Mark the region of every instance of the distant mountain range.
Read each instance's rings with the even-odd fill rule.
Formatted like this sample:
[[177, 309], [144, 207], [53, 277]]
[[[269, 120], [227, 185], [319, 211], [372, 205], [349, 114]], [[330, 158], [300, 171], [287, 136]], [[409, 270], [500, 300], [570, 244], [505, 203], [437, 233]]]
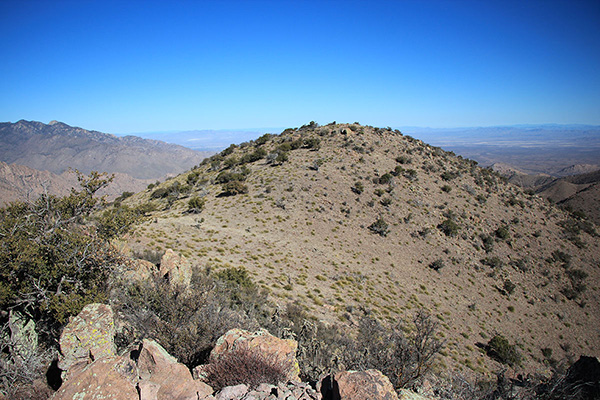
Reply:
[[71, 167], [87, 174], [92, 171], [116, 173], [115, 181], [111, 186], [108, 194], [114, 197], [124, 191], [139, 191], [151, 182], [178, 174], [200, 163], [211, 152], [200, 152], [177, 145], [132, 136], [118, 137], [114, 135], [73, 127], [61, 122], [53, 121], [47, 124], [41, 122], [21, 120], [15, 123], [0, 123], [0, 157], [2, 172], [0, 176], [0, 204], [10, 200], [23, 199], [22, 195], [40, 193], [44, 190], [57, 194], [64, 194], [76, 179], [68, 172]]

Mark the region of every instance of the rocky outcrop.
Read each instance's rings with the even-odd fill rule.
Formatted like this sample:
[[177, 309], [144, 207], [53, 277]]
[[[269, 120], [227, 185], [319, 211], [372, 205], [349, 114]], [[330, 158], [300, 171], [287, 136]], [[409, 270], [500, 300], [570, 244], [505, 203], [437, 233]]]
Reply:
[[115, 329], [113, 313], [112, 308], [107, 305], [94, 303], [85, 306], [82, 311], [67, 324], [62, 333], [60, 339], [60, 353], [58, 367], [64, 372], [63, 379], [67, 378], [68, 373], [72, 373], [76, 369], [80, 369], [96, 360], [114, 357], [116, 356], [116, 347], [114, 343]]
[[64, 330], [60, 340], [61, 354], [59, 360], [59, 368], [63, 371], [64, 383], [51, 399], [56, 400], [78, 399], [82, 400], [95, 399], [183, 400], [194, 399], [212, 399], [213, 389], [205, 383], [193, 379], [189, 369], [170, 355], [157, 343], [151, 340], [145, 340], [138, 346], [120, 357], [116, 354], [114, 321], [111, 307], [103, 304], [90, 304], [84, 308], [78, 316], [72, 319]]
[[375, 400], [399, 400], [393, 386], [387, 377], [383, 375], [380, 371], [371, 369], [366, 371], [342, 371], [326, 377], [320, 381], [317, 388], [322, 395], [324, 400], [362, 400], [366, 399]]
[[[232, 351], [238, 346], [245, 346], [252, 352], [257, 352], [263, 355], [267, 358], [272, 358], [282, 361], [282, 365], [290, 365], [286, 375], [289, 381], [299, 381], [299, 366], [295, 355], [298, 347], [297, 341], [290, 339], [281, 339], [272, 335], [267, 331], [263, 329], [254, 332], [250, 332], [240, 329], [232, 329], [219, 338], [215, 346], [210, 355], [210, 361], [212, 362]], [[194, 376], [198, 377], [202, 375], [202, 366], [194, 370]]]
[[172, 249], [167, 249], [161, 260], [159, 275], [163, 277], [166, 277], [172, 285], [181, 285], [185, 287], [189, 287], [192, 275], [192, 267], [190, 261], [183, 256], [176, 253]]
[[64, 372], [64, 382], [51, 400], [91, 400], [95, 399], [152, 400], [357, 400], [399, 400], [388, 378], [377, 370], [338, 372], [321, 380], [315, 390], [307, 383], [300, 382], [298, 363], [295, 356], [298, 345], [296, 341], [280, 339], [263, 330], [252, 332], [233, 328], [220, 338], [210, 355], [210, 361], [215, 362], [241, 346], [270, 360], [282, 360], [281, 364], [290, 366], [284, 381], [274, 385], [264, 383], [250, 387], [245, 384], [224, 387], [215, 395], [213, 388], [201, 380], [204, 366], [197, 367], [192, 375], [187, 367], [180, 363], [155, 341], [146, 339], [121, 355], [116, 354], [114, 319], [111, 307], [103, 304], [91, 304], [86, 306], [78, 316], [72, 319], [64, 330], [60, 341], [61, 351], [59, 366]]
[[213, 389], [205, 383], [193, 379], [189, 369], [184, 365], [180, 363], [163, 348], [157, 343], [151, 340], [144, 340], [141, 347], [137, 361], [137, 367], [139, 379], [138, 386], [140, 390], [140, 400], [157, 400], [164, 399], [185, 400], [194, 398], [198, 398], [202, 399], [207, 398], [213, 393]]
[[321, 400], [322, 396], [311, 387], [308, 383], [296, 382], [290, 382], [286, 384], [282, 383], [276, 385], [262, 384], [252, 391], [245, 385], [240, 385], [225, 387], [220, 392], [215, 395], [216, 400], [276, 400], [280, 399], [293, 400]]

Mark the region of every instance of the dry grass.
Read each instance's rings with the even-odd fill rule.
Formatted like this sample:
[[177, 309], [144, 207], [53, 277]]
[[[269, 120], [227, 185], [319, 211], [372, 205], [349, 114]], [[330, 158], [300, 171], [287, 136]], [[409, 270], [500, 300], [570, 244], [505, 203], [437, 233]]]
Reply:
[[[180, 198], [169, 207], [154, 199], [161, 209], [127, 238], [131, 250], [172, 248], [192, 259], [197, 265], [218, 270], [243, 265], [278, 304], [296, 300], [312, 315], [332, 325], [355, 327], [365, 308], [378, 318], [390, 322], [407, 321], [416, 309], [425, 308], [440, 322], [440, 331], [449, 346], [438, 367], [489, 374], [500, 366], [476, 348], [501, 333], [523, 353], [522, 370], [535, 371], [545, 366], [541, 348], [550, 348], [557, 359], [576, 354], [600, 355], [600, 334], [596, 328], [600, 317], [599, 239], [583, 231], [577, 235], [583, 247], [568, 239], [560, 224], [570, 216], [538, 197], [526, 195], [518, 188], [503, 181], [499, 176], [468, 161], [393, 131], [347, 124], [295, 130], [275, 137], [261, 146], [269, 153], [287, 141], [319, 137], [320, 149], [298, 148], [289, 152], [288, 160], [276, 166], [263, 159], [246, 164], [251, 172], [244, 181], [249, 193], [220, 198], [221, 184], [212, 183], [223, 168], [222, 162], [207, 163], [196, 170], [201, 178], [190, 195], [204, 197], [205, 209], [198, 215], [186, 214], [188, 198]], [[568, 271], [558, 263], [549, 260], [556, 249], [572, 255], [570, 268], [585, 271], [587, 288], [576, 300], [569, 300], [562, 292], [569, 281]], [[382, 217], [390, 229], [384, 237], [370, 231], [368, 226]], [[125, 200], [125, 204], [150, 202], [148, 190]], [[232, 155], [239, 159], [255, 150], [253, 145], [234, 149]], [[439, 226], [445, 221], [452, 221], [452, 235], [446, 235]], [[507, 280], [515, 285], [508, 297], [504, 285]], [[444, 269], [428, 268], [438, 260], [443, 261]], [[173, 179], [186, 182], [186, 173]], [[486, 247], [482, 237], [490, 237]], [[491, 265], [483, 259], [498, 261]]]

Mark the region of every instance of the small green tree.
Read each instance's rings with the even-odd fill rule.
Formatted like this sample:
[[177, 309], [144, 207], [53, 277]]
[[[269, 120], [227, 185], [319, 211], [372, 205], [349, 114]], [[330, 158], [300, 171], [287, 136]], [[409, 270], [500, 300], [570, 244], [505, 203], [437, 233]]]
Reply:
[[197, 196], [193, 196], [188, 202], [188, 212], [193, 213], [200, 213], [204, 208], [206, 201], [205, 199]]

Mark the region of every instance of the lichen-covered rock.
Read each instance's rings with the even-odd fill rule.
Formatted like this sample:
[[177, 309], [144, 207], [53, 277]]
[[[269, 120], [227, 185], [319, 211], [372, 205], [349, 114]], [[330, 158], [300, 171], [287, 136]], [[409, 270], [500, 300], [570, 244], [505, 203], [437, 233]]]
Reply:
[[[113, 313], [111, 306], [95, 303], [86, 305], [83, 309], [76, 317], [72, 318], [62, 332], [60, 339], [60, 351], [58, 367], [63, 371], [69, 371], [77, 364], [81, 369], [93, 361], [116, 356], [116, 347], [114, 342], [115, 328]], [[64, 374], [63, 379], [67, 378]]]
[[192, 267], [190, 261], [183, 256], [176, 253], [172, 249], [167, 249], [164, 255], [162, 256], [161, 261], [159, 274], [163, 277], [167, 277], [170, 283], [174, 285], [181, 285], [185, 287], [189, 287], [192, 275]]
[[29, 319], [19, 312], [15, 311], [10, 311], [9, 316], [10, 342], [13, 344], [10, 348], [12, 357], [16, 360], [24, 361], [30, 359], [38, 351], [38, 336], [35, 329], [35, 322], [31, 319]]
[[327, 376], [320, 381], [317, 388], [325, 399], [352, 400], [362, 400], [366, 399], [375, 400], [398, 400], [398, 396], [388, 378], [379, 371], [371, 369], [366, 371], [343, 371]]
[[[155, 393], [156, 400], [172, 400], [205, 399], [212, 395], [213, 390], [210, 386], [203, 382], [193, 379], [189, 369], [184, 365], [180, 363], [161, 346], [153, 340], [144, 340], [142, 344], [137, 362], [138, 372], [140, 379], [140, 388], [149, 393]], [[159, 385], [158, 389], [155, 385]]]
[[[263, 329], [253, 332], [240, 329], [232, 329], [219, 338], [214, 348], [211, 352], [210, 357], [211, 362], [213, 362], [226, 353], [241, 345], [247, 346], [250, 351], [256, 351], [268, 357], [273, 357], [282, 361], [287, 365], [291, 366], [287, 373], [287, 380], [294, 381], [299, 381], [299, 366], [296, 357], [296, 353], [298, 346], [297, 341], [290, 339], [281, 339], [272, 335], [267, 331]], [[196, 373], [201, 374], [201, 368]]]
[[94, 400], [98, 399], [111, 400], [138, 399], [138, 393], [135, 386], [119, 367], [128, 362], [127, 359], [112, 357], [97, 360], [82, 369], [70, 374], [69, 378], [53, 396], [51, 400]]

